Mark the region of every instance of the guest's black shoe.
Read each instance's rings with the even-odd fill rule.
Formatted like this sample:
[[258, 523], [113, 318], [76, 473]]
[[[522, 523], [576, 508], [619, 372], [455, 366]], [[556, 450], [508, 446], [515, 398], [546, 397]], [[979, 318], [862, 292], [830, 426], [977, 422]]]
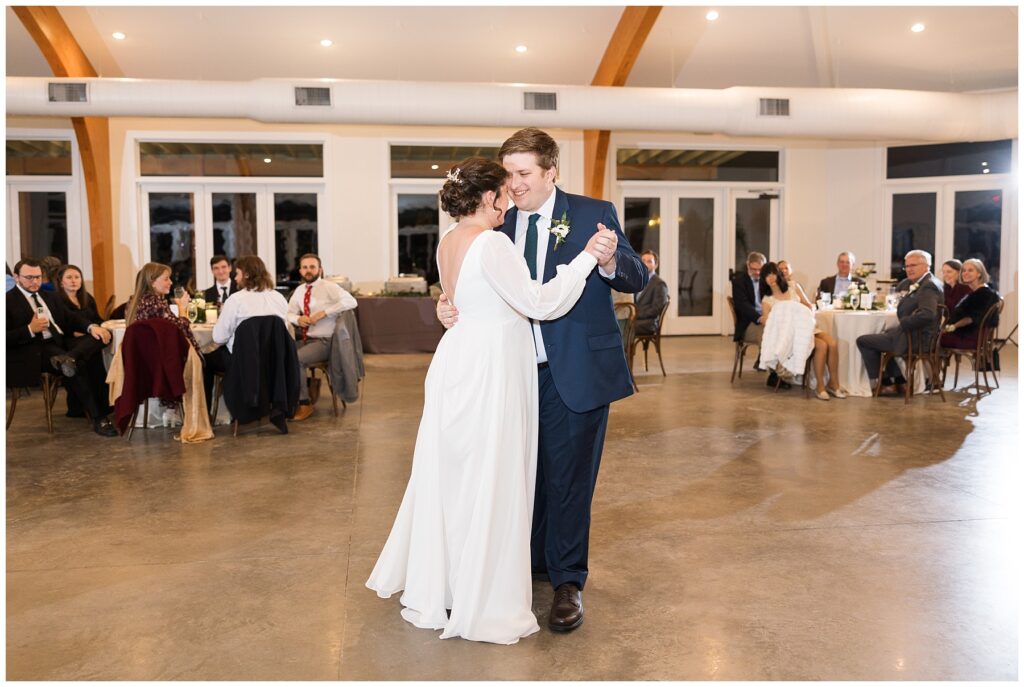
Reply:
[[582, 593], [579, 587], [572, 583], [564, 583], [556, 588], [548, 623], [550, 629], [557, 632], [565, 632], [575, 629], [583, 623], [583, 614]]
[[55, 369], [61, 372], [62, 375], [66, 377], [74, 377], [77, 371], [75, 359], [68, 355], [63, 354], [59, 355], [53, 356], [50, 359], [51, 366]]
[[780, 389], [791, 389], [791, 384], [784, 381], [780, 381], [776, 372], [772, 371], [766, 381], [766, 386], [774, 388], [777, 382]]
[[115, 437], [119, 435], [117, 428], [112, 423], [109, 418], [105, 416], [93, 422], [93, 429], [98, 435], [108, 437]]

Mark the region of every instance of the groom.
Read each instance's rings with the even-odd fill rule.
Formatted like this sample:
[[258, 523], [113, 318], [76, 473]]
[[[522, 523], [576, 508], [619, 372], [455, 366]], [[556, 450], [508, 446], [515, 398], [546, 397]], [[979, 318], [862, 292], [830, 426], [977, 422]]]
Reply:
[[[547, 576], [555, 590], [548, 625], [554, 631], [570, 631], [583, 623], [582, 591], [588, 574], [588, 550], [591, 506], [606, 431], [610, 403], [632, 394], [632, 383], [609, 291], [639, 292], [647, 285], [648, 271], [621, 232], [615, 207], [608, 202], [566, 193], [555, 186], [559, 147], [546, 132], [530, 127], [514, 133], [499, 149], [499, 160], [510, 173], [508, 188], [516, 208], [509, 208], [502, 231], [523, 254], [532, 276], [543, 283], [555, 277], [557, 265], [568, 263], [581, 252], [592, 235], [601, 228], [614, 230], [601, 243], [604, 256], [587, 280], [582, 296], [568, 314], [554, 321], [532, 322], [537, 359], [539, 400], [539, 447], [531, 548], [533, 571]], [[438, 308], [438, 316], [448, 328], [457, 320], [457, 310], [443, 299]]]

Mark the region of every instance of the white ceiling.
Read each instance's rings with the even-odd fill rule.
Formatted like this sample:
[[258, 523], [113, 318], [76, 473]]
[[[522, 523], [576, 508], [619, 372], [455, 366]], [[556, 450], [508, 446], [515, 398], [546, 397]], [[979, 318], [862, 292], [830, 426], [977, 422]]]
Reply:
[[[348, 78], [352, 79], [590, 84], [622, 10], [622, 6], [582, 7], [132, 7], [61, 7], [62, 15], [101, 76], [241, 81], [259, 78]], [[1017, 7], [719, 7], [720, 19], [711, 23], [704, 18], [708, 6], [663, 9], [632, 71], [627, 86], [714, 88], [737, 86], [869, 87], [963, 92], [1017, 87]], [[48, 76], [52, 73], [12, 10], [7, 8], [7, 74], [11, 76]], [[917, 21], [926, 24], [925, 32], [912, 34], [908, 27]], [[128, 35], [122, 42], [110, 37], [115, 30]], [[513, 51], [518, 43], [529, 46], [525, 55]], [[326, 50], [318, 43], [329, 37], [335, 44]]]

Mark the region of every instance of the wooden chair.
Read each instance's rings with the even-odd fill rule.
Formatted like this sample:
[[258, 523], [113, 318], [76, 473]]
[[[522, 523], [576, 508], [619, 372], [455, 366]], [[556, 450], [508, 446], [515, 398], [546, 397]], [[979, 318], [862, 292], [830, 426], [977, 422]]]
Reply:
[[[212, 393], [213, 397], [210, 418], [211, 427], [215, 427], [216, 418], [218, 415], [219, 405], [223, 392], [223, 384], [225, 372], [214, 372], [214, 383]], [[239, 423], [237, 419], [232, 418], [233, 436], [238, 437]]]
[[[744, 341], [740, 340], [735, 342], [735, 348], [734, 363], [730, 383], [733, 383], [737, 377], [742, 378], [742, 371], [745, 355], [748, 348], [753, 346], [759, 348], [759, 344]], [[727, 296], [727, 301], [730, 313], [732, 317], [735, 332], [737, 322], [737, 317], [732, 296]]]
[[104, 320], [108, 320], [112, 319], [111, 314], [115, 308], [116, 298], [115, 294], [111, 294], [106, 303], [101, 313]]
[[[317, 398], [313, 398], [313, 388], [320, 386], [312, 384], [313, 381], [318, 379], [317, 372], [322, 372], [325, 379], [326, 379], [328, 388], [331, 394], [333, 414], [336, 418], [338, 415], [338, 397], [335, 392], [332, 385], [328, 369], [329, 365], [329, 361], [321, 361], [306, 366], [310, 373], [309, 379], [310, 385], [310, 400], [311, 404], [315, 405], [319, 397], [318, 390], [316, 394]], [[343, 410], [347, 409], [347, 405], [343, 398], [341, 402]]]
[[[58, 391], [62, 384], [62, 377], [55, 374], [43, 372], [40, 376], [40, 384], [43, 398], [46, 423], [48, 433], [53, 434], [53, 407], [55, 403]], [[17, 387], [9, 387], [11, 398], [7, 413], [6, 428], [10, 428], [16, 409], [17, 403], [21, 395], [22, 389]]]
[[[988, 382], [988, 372], [991, 370], [995, 388], [1000, 388], [995, 367], [995, 353], [998, 349], [995, 340], [996, 324], [1002, 312], [1005, 301], [1001, 298], [998, 302], [993, 304], [986, 312], [979, 325], [977, 343], [975, 347], [971, 349], [950, 348], [943, 351], [942, 362], [942, 381], [944, 386], [948, 366], [951, 358], [955, 359], [955, 372], [953, 388], [957, 385], [961, 357], [965, 357], [971, 360], [975, 376], [974, 383], [960, 390], [966, 392], [971, 389], [976, 389], [978, 394], [991, 392], [993, 388]], [[979, 383], [982, 377], [985, 383], [984, 387]]]
[[635, 334], [632, 346], [634, 353], [639, 342], [643, 347], [645, 362], [645, 371], [648, 371], [648, 353], [649, 345], [653, 343], [657, 353], [663, 376], [667, 376], [664, 366], [660, 346], [661, 332], [667, 311], [671, 302], [670, 297], [664, 305], [659, 315], [657, 330], [652, 334]]
[[929, 366], [931, 390], [938, 389], [943, 402], [945, 402], [942, 379], [940, 379], [941, 365], [941, 349], [939, 341], [948, 316], [948, 309], [941, 303], [938, 307], [938, 317], [936, 330], [928, 340], [922, 344], [920, 337], [916, 337], [914, 332], [906, 332], [905, 339], [907, 343], [906, 353], [885, 351], [881, 353], [879, 378], [873, 395], [878, 396], [883, 385], [884, 370], [891, 359], [903, 357], [906, 368], [906, 380], [904, 392], [905, 405], [909, 403], [910, 397], [913, 393], [918, 363], [925, 363]]
[[690, 307], [692, 308], [694, 304], [693, 295], [693, 290], [696, 277], [700, 270], [694, 270], [690, 276], [687, 287], [680, 285], [678, 289], [680, 293], [681, 299], [683, 294], [687, 295], [690, 301]]
[[625, 355], [634, 390], [638, 392], [638, 388], [633, 375], [633, 362], [635, 351], [635, 337], [636, 305], [633, 303], [624, 301], [613, 304], [617, 321], [620, 323]]

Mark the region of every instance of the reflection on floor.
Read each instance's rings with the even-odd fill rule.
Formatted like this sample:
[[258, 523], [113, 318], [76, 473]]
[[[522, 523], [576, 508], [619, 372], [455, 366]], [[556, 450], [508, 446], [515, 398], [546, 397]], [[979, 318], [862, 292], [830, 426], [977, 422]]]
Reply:
[[[55, 435], [46, 435], [38, 393], [20, 403], [7, 439], [7, 678], [40, 680], [115, 679], [347, 679], [1014, 680], [1017, 676], [1017, 597], [1013, 571], [1020, 538], [1012, 520], [1019, 437], [1016, 348], [1005, 349], [1001, 389], [975, 403], [956, 393], [940, 398], [814, 400], [795, 390], [772, 393], [753, 370], [730, 386], [732, 342], [720, 337], [672, 338], [665, 342], [667, 379], [657, 369], [637, 375], [640, 393], [614, 405], [595, 503], [585, 625], [567, 636], [543, 631], [510, 648], [447, 640], [401, 621], [398, 598], [383, 601], [362, 586], [391, 525], [408, 473], [429, 356], [369, 356], [362, 399], [336, 420], [325, 397], [314, 416], [283, 437], [267, 424], [233, 439], [225, 427], [211, 443], [181, 447], [167, 430], [137, 431], [131, 443], [86, 433], [84, 421], [57, 417]], [[545, 619], [551, 592], [535, 581], [535, 611]]]

